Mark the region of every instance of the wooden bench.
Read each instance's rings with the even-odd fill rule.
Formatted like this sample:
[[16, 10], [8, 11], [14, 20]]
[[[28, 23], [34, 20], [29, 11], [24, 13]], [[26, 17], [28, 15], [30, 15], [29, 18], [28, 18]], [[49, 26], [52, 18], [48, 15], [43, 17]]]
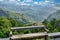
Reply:
[[52, 38], [56, 38], [60, 37], [60, 32], [56, 32], [54, 33], [48, 33], [48, 36]]
[[[45, 40], [49, 40], [46, 38], [48, 37], [47, 32], [49, 30], [46, 29], [44, 25], [40, 25], [42, 26], [35, 26], [23, 27], [15, 27], [11, 28], [10, 36], [10, 40], [18, 39], [22, 39], [20, 40], [24, 39], [25, 40], [25, 39], [34, 38], [41, 38], [41, 37], [45, 39]], [[36, 28], [40, 28], [44, 30], [46, 32], [40, 33], [33, 33], [20, 35], [14, 35], [13, 36], [12, 31], [16, 30], [20, 30], [31, 29], [38, 29]]]

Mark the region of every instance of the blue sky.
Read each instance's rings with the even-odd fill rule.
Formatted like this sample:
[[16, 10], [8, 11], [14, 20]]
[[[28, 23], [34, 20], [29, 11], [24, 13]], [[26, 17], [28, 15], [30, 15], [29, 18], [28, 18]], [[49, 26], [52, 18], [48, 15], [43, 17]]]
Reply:
[[60, 0], [54, 0], [55, 3], [60, 3]]
[[[42, 1], [47, 1], [45, 0], [15, 0], [18, 1], [22, 1], [20, 2], [25, 1], [33, 1], [37, 2]], [[52, 1], [56, 3], [60, 3], [60, 0], [46, 0], [48, 1]], [[7, 0], [0, 0], [1, 1], [9, 1]], [[12, 0], [12, 1], [13, 1], [14, 0]]]
[[7, 3], [11, 3], [20, 4], [24, 5], [22, 4], [26, 4], [25, 2], [29, 2], [27, 3], [29, 5], [28, 3], [30, 2], [33, 2], [33, 4], [46, 4], [50, 2], [50, 3], [54, 2], [52, 3], [60, 3], [60, 0], [0, 0], [0, 2]]
[[[60, 0], [46, 0], [48, 1], [52, 1], [56, 3], [60, 3]], [[32, 0], [36, 2], [42, 1], [46, 1], [44, 0]], [[23, 1], [25, 0], [20, 0]]]

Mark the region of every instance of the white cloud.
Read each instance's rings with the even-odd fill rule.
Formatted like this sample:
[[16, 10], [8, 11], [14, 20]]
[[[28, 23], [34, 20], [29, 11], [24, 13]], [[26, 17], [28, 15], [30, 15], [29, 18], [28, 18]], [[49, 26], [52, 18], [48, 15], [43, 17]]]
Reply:
[[[22, 1], [20, 5], [32, 5], [28, 3], [30, 2], [34, 2], [31, 0], [24, 0], [23, 3]], [[27, 3], [26, 4], [26, 2], [27, 2]]]
[[19, 1], [21, 0], [16, 0]]
[[44, 0], [47, 1], [53, 2], [55, 0]]
[[33, 3], [35, 4], [42, 5], [46, 5], [50, 3], [50, 1], [46, 0], [45, 1], [35, 2]]
[[8, 0], [11, 2], [17, 1], [15, 0]]
[[40, 0], [39, 5], [42, 5], [43, 3], [43, 1], [41, 1]]
[[45, 4], [45, 5], [50, 3], [52, 2], [45, 0], [47, 1], [45, 1], [41, 4]]
[[0, 0], [0, 1], [4, 1], [5, 0]]
[[45, 6], [54, 7], [55, 6], [54, 2], [53, 2], [46, 0], [45, 1], [41, 1], [37, 4], [40, 5]]
[[9, 0], [8, 3], [13, 4], [19, 5], [21, 3], [17, 2], [21, 0]]
[[38, 3], [40, 4], [38, 5], [45, 5], [49, 3], [49, 1], [42, 1]]
[[47, 3], [51, 1], [45, 1]]
[[21, 5], [31, 5], [23, 2], [25, 1], [21, 2], [20, 6]]
[[24, 0], [24, 2], [32, 2], [32, 0]]
[[38, 4], [38, 2], [34, 2], [34, 4]]

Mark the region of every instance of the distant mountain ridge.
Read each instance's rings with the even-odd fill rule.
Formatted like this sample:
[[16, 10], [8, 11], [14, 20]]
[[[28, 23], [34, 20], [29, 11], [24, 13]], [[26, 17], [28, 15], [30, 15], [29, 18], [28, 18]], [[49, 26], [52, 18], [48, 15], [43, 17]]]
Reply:
[[58, 20], [60, 20], [60, 10], [58, 10], [52, 14], [49, 15], [47, 19], [50, 20], [52, 20], [54, 18]]
[[0, 16], [2, 16], [9, 17], [8, 13], [7, 15], [0, 7]]
[[28, 22], [32, 22], [34, 20], [30, 20], [30, 18], [23, 15], [24, 14], [13, 12], [5, 10], [4, 10], [0, 8], [0, 17], [4, 17], [11, 18], [20, 22], [24, 23]]

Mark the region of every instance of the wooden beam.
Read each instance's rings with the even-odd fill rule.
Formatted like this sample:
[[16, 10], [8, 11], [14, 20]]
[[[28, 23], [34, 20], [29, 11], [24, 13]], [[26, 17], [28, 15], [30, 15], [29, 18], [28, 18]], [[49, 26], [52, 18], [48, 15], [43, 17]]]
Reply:
[[10, 38], [13, 39], [26, 39], [27, 37], [27, 39], [31, 38], [35, 38], [40, 37], [41, 38], [45, 38], [45, 40], [47, 39], [47, 34], [43, 33], [31, 33], [29, 34], [18, 35], [14, 35]]
[[[18, 38], [20, 36], [20, 38], [26, 38], [26, 37], [28, 38], [32, 36], [33, 38], [36, 38], [36, 37], [43, 37], [43, 35], [45, 35], [45, 37], [44, 36], [45, 40], [48, 40], [48, 37], [56, 38], [55, 37], [57, 38], [60, 37], [60, 32], [55, 32], [55, 33], [48, 33], [48, 34], [45, 34], [45, 33], [34, 33], [34, 34], [13, 35], [12, 37], [10, 37], [10, 40]], [[22, 37], [21, 36], [22, 36]], [[24, 37], [23, 36], [24, 36]]]
[[13, 27], [12, 26], [11, 31], [17, 30], [21, 30], [30, 29], [35, 29], [39, 28], [44, 29], [46, 27], [43, 25], [39, 26], [34, 26], [22, 27]]
[[60, 32], [56, 32], [54, 33], [48, 33], [48, 36], [52, 38], [56, 38], [60, 37]]

